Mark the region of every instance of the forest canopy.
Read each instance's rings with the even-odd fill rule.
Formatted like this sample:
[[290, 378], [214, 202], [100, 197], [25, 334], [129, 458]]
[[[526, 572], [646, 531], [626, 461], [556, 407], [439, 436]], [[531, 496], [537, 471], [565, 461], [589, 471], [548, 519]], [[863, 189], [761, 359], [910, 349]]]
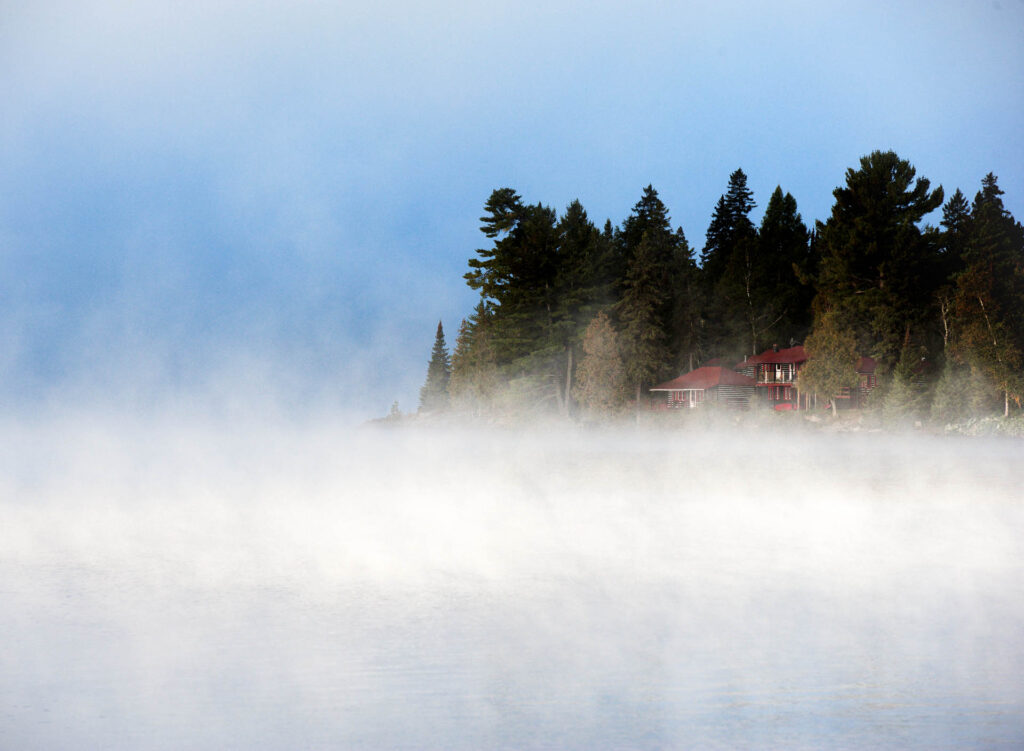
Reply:
[[[529, 203], [510, 186], [494, 190], [485, 202], [479, 226], [487, 242], [469, 258], [465, 282], [481, 295], [476, 309], [461, 322], [450, 358], [439, 323], [420, 411], [452, 410], [477, 413], [513, 410], [594, 417], [640, 405], [653, 385], [710, 363], [732, 367], [768, 348], [809, 342], [813, 356], [803, 383], [827, 389], [851, 381], [852, 364], [826, 361], [840, 351], [873, 359], [889, 407], [953, 420], [971, 410], [1008, 411], [1024, 399], [1024, 228], [1005, 208], [996, 175], [986, 174], [972, 202], [957, 188], [949, 198], [893, 151], [874, 151], [846, 171], [844, 184], [834, 189], [831, 216], [808, 227], [799, 212], [796, 199], [779, 185], [769, 196], [759, 226], [749, 218], [757, 203], [742, 169], [734, 170], [712, 212], [702, 246], [695, 251], [652, 185], [647, 186], [625, 220], [597, 227], [578, 200], [560, 212], [541, 203]], [[922, 222], [941, 206], [942, 220], [937, 228]]]

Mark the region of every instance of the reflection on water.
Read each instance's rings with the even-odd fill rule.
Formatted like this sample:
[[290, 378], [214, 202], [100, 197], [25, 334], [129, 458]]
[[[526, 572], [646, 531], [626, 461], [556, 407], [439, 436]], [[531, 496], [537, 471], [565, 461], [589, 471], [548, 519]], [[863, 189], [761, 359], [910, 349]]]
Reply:
[[350, 432], [320, 427], [260, 429], [82, 423], [4, 429], [0, 519], [0, 748], [559, 748], [1018, 748], [1024, 743], [1024, 562], [1020, 443], [842, 436], [803, 438], [662, 434]]

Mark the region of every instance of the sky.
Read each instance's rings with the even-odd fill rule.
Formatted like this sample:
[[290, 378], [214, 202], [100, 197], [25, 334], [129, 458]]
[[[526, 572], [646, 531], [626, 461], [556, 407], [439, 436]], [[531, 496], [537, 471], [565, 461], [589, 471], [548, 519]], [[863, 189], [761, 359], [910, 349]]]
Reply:
[[396, 2], [7, 0], [0, 5], [0, 400], [5, 411], [94, 402], [139, 409], [158, 401], [229, 405], [333, 406], [363, 417], [382, 416], [396, 399], [404, 411], [414, 410], [439, 319], [450, 341], [477, 299], [462, 279], [467, 260], [486, 243], [478, 222], [490, 191], [507, 186], [559, 210], [578, 198], [595, 222], [619, 224], [652, 183], [694, 247], [700, 248], [715, 203], [736, 167], [745, 170], [760, 213], [776, 184], [794, 195], [805, 221], [825, 220], [846, 171], [874, 149], [893, 149], [949, 196], [958, 186], [970, 199], [988, 171], [997, 174], [1008, 210], [1024, 220], [1024, 0], [716, 2]]

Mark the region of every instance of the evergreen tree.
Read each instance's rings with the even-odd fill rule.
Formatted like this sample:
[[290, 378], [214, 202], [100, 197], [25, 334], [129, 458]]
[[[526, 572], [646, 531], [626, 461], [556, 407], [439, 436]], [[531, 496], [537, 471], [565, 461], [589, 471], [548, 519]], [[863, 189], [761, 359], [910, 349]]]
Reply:
[[920, 348], [911, 342], [908, 333], [901, 351], [900, 358], [893, 372], [882, 402], [882, 413], [887, 420], [894, 424], [907, 424], [917, 417], [922, 415], [926, 407], [926, 394], [920, 383], [917, 382], [915, 368], [922, 361]]
[[755, 309], [760, 305], [752, 300], [756, 278], [762, 272], [757, 243], [757, 232], [748, 215], [756, 205], [742, 169], [737, 169], [730, 176], [727, 192], [719, 199], [706, 235], [706, 243], [702, 253], [701, 276], [703, 280], [704, 316], [708, 323], [705, 333], [705, 348], [716, 355], [738, 356], [751, 350], [751, 319], [759, 316]]
[[836, 397], [846, 388], [854, 388], [860, 383], [856, 368], [859, 359], [856, 339], [837, 311], [825, 311], [818, 316], [813, 330], [804, 344], [808, 360], [798, 374], [798, 388], [801, 393], [818, 395], [831, 400], [833, 417], [837, 417]]
[[468, 321], [462, 321], [451, 358], [451, 374], [448, 387], [452, 406], [458, 410], [479, 414], [491, 401], [500, 384], [500, 380], [489, 332], [489, 312], [485, 304], [481, 301]]
[[789, 192], [783, 194], [781, 187], [777, 187], [768, 202], [758, 235], [758, 250], [760, 262], [760, 305], [753, 306], [752, 331], [754, 353], [768, 345], [768, 338], [783, 340], [793, 337], [801, 341], [811, 328], [811, 304], [814, 293], [813, 286], [801, 280], [801, 274], [805, 277], [813, 268], [810, 246], [810, 235], [797, 209], [797, 202]]
[[1004, 414], [1008, 414], [1011, 399], [1019, 405], [1024, 396], [1024, 293], [1024, 228], [1005, 210], [995, 176], [990, 173], [986, 178], [972, 205], [968, 234], [963, 253], [964, 269], [955, 276], [955, 350], [959, 359], [985, 375], [1003, 394]]
[[668, 327], [670, 351], [673, 355], [673, 371], [688, 370], [693, 369], [693, 360], [699, 357], [701, 334], [701, 304], [699, 280], [699, 270], [695, 263], [692, 251], [681, 227], [676, 230], [672, 265], [670, 275], [670, 287], [672, 294], [672, 305], [670, 322]]
[[510, 187], [494, 191], [485, 205], [486, 215], [481, 218], [481, 231], [494, 241], [492, 248], [477, 249], [478, 258], [469, 260], [470, 271], [464, 275], [470, 287], [480, 291], [482, 300], [491, 306], [490, 335], [498, 362], [512, 371], [525, 371], [532, 365], [538, 353], [546, 348], [551, 328], [554, 324], [555, 280], [558, 270], [556, 216], [554, 211], [540, 204], [527, 206]]
[[643, 388], [664, 375], [671, 361], [665, 315], [671, 267], [666, 265], [657, 239], [651, 241], [645, 233], [632, 258], [624, 285], [623, 295], [616, 308], [622, 328], [622, 348], [626, 366], [627, 379], [635, 388], [637, 409], [639, 410]]
[[943, 207], [941, 226], [943, 230], [941, 241], [941, 250], [943, 258], [944, 274], [944, 279], [949, 279], [955, 274], [962, 270], [963, 259], [970, 230], [970, 205], [965, 197], [958, 188]]
[[441, 411], [448, 406], [448, 387], [451, 367], [449, 354], [445, 341], [442, 324], [439, 320], [431, 356], [428, 367], [426, 380], [420, 391], [420, 411], [427, 412]]
[[914, 167], [894, 153], [877, 151], [860, 159], [860, 170], [847, 169], [845, 186], [834, 190], [835, 201], [828, 221], [819, 227], [821, 253], [816, 306], [818, 310], [836, 308], [853, 327], [863, 352], [872, 349], [884, 367], [894, 367], [907, 331], [923, 325], [933, 312], [934, 295], [941, 282], [938, 248], [932, 237], [922, 233], [918, 226], [922, 218], [940, 205], [943, 199], [942, 187], [930, 192], [928, 179], [917, 177]]
[[726, 194], [721, 196], [714, 210], [711, 223], [706, 234], [706, 242], [701, 257], [701, 266], [709, 281], [713, 284], [720, 278], [736, 243], [741, 239], [752, 235], [756, 232], [749, 218], [750, 211], [756, 206], [752, 192], [747, 186], [747, 178], [742, 169], [736, 169], [730, 176]]
[[688, 329], [693, 329], [687, 300], [681, 296], [687, 293], [688, 275], [692, 273], [692, 259], [682, 229], [672, 230], [668, 211], [653, 186], [648, 185], [616, 237], [619, 258], [625, 259], [624, 275], [619, 284], [619, 299], [615, 307], [620, 324], [620, 339], [629, 369], [629, 377], [638, 390], [638, 398], [643, 385], [674, 367], [679, 357], [677, 347], [688, 343]]
[[551, 325], [547, 333], [548, 347], [554, 368], [558, 368], [563, 375], [556, 384], [555, 391], [561, 413], [567, 417], [570, 409], [572, 380], [577, 349], [585, 327], [599, 307], [607, 304], [612, 293], [613, 247], [589, 219], [583, 207], [577, 199], [570, 204], [556, 226], [558, 241], [557, 271], [555, 276]]
[[932, 419], [944, 423], [955, 423], [967, 417], [969, 413], [969, 402], [966, 396], [971, 393], [971, 387], [970, 368], [956, 364], [951, 359], [947, 359], [935, 387], [930, 410]]

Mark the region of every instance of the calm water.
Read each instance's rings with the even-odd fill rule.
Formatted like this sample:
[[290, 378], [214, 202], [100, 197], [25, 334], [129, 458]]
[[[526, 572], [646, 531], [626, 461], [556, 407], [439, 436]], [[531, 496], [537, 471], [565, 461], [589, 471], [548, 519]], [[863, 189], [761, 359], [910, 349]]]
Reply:
[[1024, 443], [1004, 441], [838, 436], [793, 439], [778, 435], [515, 433], [375, 433], [328, 426], [243, 426], [84, 420], [3, 426], [0, 494], [0, 748], [319, 749], [1020, 748], [1024, 743]]

